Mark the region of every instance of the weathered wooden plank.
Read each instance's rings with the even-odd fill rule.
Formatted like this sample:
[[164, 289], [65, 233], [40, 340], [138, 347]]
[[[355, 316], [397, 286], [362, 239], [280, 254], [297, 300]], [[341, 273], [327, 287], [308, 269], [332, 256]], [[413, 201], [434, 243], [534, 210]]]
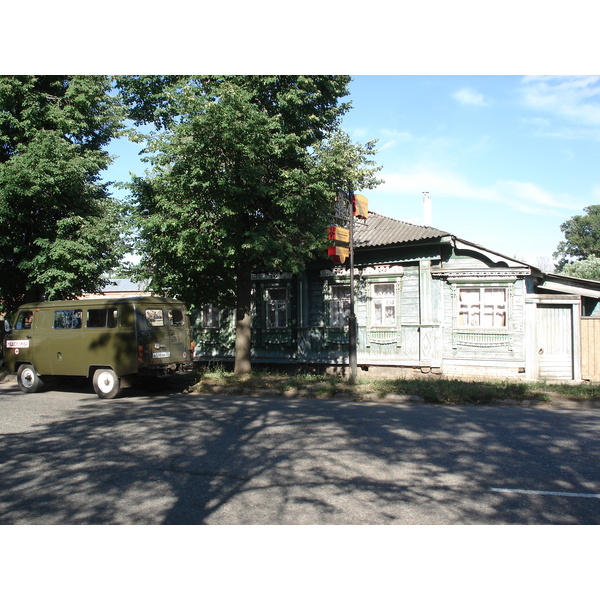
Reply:
[[581, 350], [582, 372], [582, 378], [594, 381], [600, 381], [600, 366], [599, 362], [600, 356], [600, 319], [594, 318], [585, 318], [581, 320]]

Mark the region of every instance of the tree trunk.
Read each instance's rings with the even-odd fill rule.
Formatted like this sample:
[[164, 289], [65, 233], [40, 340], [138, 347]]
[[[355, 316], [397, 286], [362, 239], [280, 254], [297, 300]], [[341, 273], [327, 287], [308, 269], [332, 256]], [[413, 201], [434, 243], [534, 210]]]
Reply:
[[236, 330], [234, 374], [245, 374], [250, 373], [252, 369], [251, 364], [251, 299], [252, 285], [251, 270], [238, 265], [237, 271], [236, 308]]

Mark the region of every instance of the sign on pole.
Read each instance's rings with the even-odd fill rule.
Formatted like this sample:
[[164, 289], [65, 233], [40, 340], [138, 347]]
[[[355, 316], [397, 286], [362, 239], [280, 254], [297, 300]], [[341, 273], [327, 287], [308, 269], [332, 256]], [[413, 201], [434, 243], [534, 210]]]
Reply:
[[344, 263], [349, 256], [349, 248], [341, 246], [329, 246], [328, 250], [328, 254], [332, 259], [334, 263], [339, 264]]
[[337, 223], [328, 228], [328, 237], [329, 243], [328, 254], [336, 264], [344, 263], [349, 257], [350, 267], [350, 314], [348, 318], [348, 332], [350, 380], [353, 384], [356, 380], [357, 372], [357, 321], [354, 309], [354, 250], [353, 246], [354, 224], [355, 218], [367, 220], [368, 216], [368, 201], [366, 197], [354, 193], [350, 185], [347, 194], [340, 189], [336, 195], [333, 222]]
[[353, 197], [353, 214], [356, 218], [367, 219], [368, 217], [368, 200], [366, 197], [356, 193]]
[[328, 239], [331, 241], [337, 241], [345, 243], [349, 243], [349, 229], [341, 227], [335, 226], [330, 226], [328, 229]]

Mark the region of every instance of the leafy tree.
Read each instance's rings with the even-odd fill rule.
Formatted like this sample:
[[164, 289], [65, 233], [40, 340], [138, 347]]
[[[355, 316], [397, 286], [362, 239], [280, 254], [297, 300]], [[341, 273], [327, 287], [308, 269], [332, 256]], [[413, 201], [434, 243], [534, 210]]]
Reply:
[[11, 311], [21, 302], [38, 301], [44, 294], [49, 299], [68, 299], [87, 291], [97, 291], [103, 282], [102, 274], [118, 264], [124, 249], [120, 234], [121, 208], [108, 197], [107, 184], [101, 183], [99, 174], [112, 160], [103, 148], [121, 127], [122, 113], [117, 98], [110, 95], [111, 80], [104, 76], [1, 76], [0, 84], [0, 311]]
[[590, 256], [584, 259], [564, 265], [561, 271], [561, 274], [569, 276], [592, 280], [600, 281], [600, 258], [596, 256]]
[[153, 123], [158, 131], [147, 143], [153, 171], [144, 178], [135, 178], [132, 185], [139, 235], [140, 265], [152, 279], [155, 288], [161, 288], [184, 299], [190, 305], [212, 302], [236, 308], [236, 373], [250, 372], [250, 316], [252, 273], [260, 269], [299, 272], [308, 259], [323, 251], [336, 189], [352, 183], [356, 190], [375, 186], [374, 174], [378, 169], [366, 158], [374, 153], [373, 144], [353, 145], [340, 129], [340, 119], [350, 106], [339, 101], [348, 94], [348, 76], [226, 76], [222, 77], [140, 77], [118, 79], [125, 101], [132, 106], [131, 116], [138, 123]]
[[593, 205], [583, 209], [586, 215], [578, 215], [573, 217], [562, 224], [560, 228], [566, 239], [558, 244], [557, 251], [552, 255], [559, 260], [557, 269], [560, 273], [566, 265], [572, 262], [585, 259], [589, 257], [600, 257], [600, 205]]

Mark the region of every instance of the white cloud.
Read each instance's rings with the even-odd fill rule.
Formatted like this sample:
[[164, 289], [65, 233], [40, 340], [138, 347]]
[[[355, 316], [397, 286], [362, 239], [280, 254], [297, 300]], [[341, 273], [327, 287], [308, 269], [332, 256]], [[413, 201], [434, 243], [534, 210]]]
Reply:
[[352, 130], [348, 132], [351, 138], [354, 139], [369, 139], [370, 133], [368, 129], [364, 127], [357, 127]]
[[396, 146], [400, 143], [405, 143], [413, 140], [413, 136], [410, 132], [384, 129], [382, 129], [380, 141], [384, 141], [383, 142], [382, 146], [378, 147], [378, 151], [383, 151], [392, 148]]
[[453, 98], [461, 104], [466, 105], [483, 106], [488, 105], [482, 94], [476, 91], [471, 88], [465, 87], [467, 88], [462, 88], [453, 94]]
[[550, 119], [539, 117], [525, 117], [521, 118], [521, 122], [527, 125], [533, 125], [542, 128], [548, 127], [551, 123]]
[[556, 116], [589, 125], [600, 125], [600, 76], [587, 76], [585, 77], [527, 77], [522, 80], [522, 101], [525, 106], [532, 109], [546, 112]]
[[382, 145], [380, 148], [378, 148], [379, 151], [383, 151], [387, 149], [389, 149], [397, 145], [397, 140], [390, 140]]
[[412, 140], [414, 136], [410, 132], [404, 131], [392, 130], [386, 129], [382, 129], [381, 132], [382, 136], [393, 139], [400, 142], [408, 141]]
[[466, 197], [470, 198], [478, 195], [474, 187], [470, 185], [459, 176], [451, 173], [436, 169], [432, 170], [425, 168], [417, 168], [411, 172], [389, 174], [384, 172], [381, 177], [386, 181], [378, 189], [387, 192], [416, 194], [420, 196], [422, 192], [427, 191], [432, 194], [462, 197]]
[[576, 199], [565, 196], [558, 196], [548, 192], [535, 183], [509, 180], [503, 180], [484, 185], [474, 183], [451, 171], [431, 167], [417, 166], [413, 170], [400, 173], [385, 173], [381, 175], [385, 182], [378, 189], [386, 193], [409, 195], [419, 198], [425, 190], [433, 197], [449, 197], [466, 200], [472, 200], [503, 205], [519, 212], [531, 214], [561, 214], [566, 210], [574, 210], [581, 202], [581, 198]]
[[512, 201], [517, 203], [517, 207], [523, 212], [539, 212], [540, 208], [559, 209], [567, 207], [563, 203], [534, 183], [528, 182], [512, 181], [500, 181], [493, 184], [492, 188], [498, 197], [504, 197]]

